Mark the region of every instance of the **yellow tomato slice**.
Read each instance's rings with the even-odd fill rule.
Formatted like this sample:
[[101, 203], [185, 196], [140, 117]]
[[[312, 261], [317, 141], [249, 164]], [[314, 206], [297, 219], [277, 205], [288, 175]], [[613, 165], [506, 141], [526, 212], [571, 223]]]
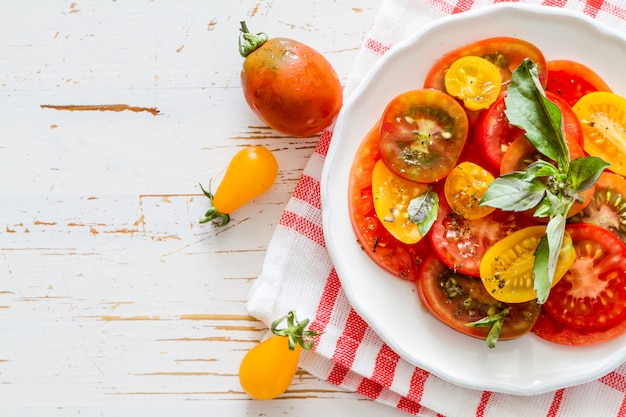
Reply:
[[445, 78], [445, 86], [446, 90], [449, 94], [462, 100], [466, 109], [474, 111], [487, 108], [496, 101], [501, 90], [502, 78], [501, 74], [497, 66], [485, 59], [477, 56], [465, 56], [455, 61], [450, 67], [446, 73]]
[[[534, 289], [534, 277], [533, 270], [535, 257], [534, 253], [540, 241], [541, 237], [545, 234], [546, 226], [530, 226], [515, 232], [491, 246], [485, 253], [480, 264], [480, 276], [485, 287], [494, 298], [503, 302], [516, 303], [529, 301], [538, 298]], [[576, 255], [571, 236], [566, 232], [563, 239], [563, 243], [560, 251], [552, 286], [560, 280], [574, 263]]]
[[391, 171], [382, 160], [378, 160], [374, 167], [372, 175], [372, 186], [374, 205], [377, 216], [386, 229], [397, 239], [403, 243], [410, 244], [418, 242], [422, 237], [417, 225], [409, 219], [408, 208], [410, 201], [428, 190], [428, 185], [407, 180], [397, 175]]
[[471, 162], [465, 161], [456, 166], [447, 177], [444, 186], [444, 194], [447, 201], [454, 212], [467, 219], [478, 219], [486, 216], [496, 209], [488, 206], [479, 206], [479, 202], [489, 186], [490, 183], [494, 181], [493, 175], [483, 168], [476, 164]]
[[608, 169], [621, 175], [626, 175], [626, 99], [612, 93], [599, 91], [586, 94], [572, 107], [582, 126], [584, 138], [584, 150], [591, 155], [599, 157], [612, 164]]

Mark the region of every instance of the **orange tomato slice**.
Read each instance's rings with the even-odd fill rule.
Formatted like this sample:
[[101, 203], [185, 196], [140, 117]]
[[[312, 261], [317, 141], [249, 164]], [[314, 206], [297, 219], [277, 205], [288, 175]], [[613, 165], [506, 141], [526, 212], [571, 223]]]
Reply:
[[485, 206], [479, 206], [480, 200], [486, 191], [490, 183], [494, 181], [493, 175], [483, 168], [476, 164], [468, 161], [465, 161], [456, 166], [447, 177], [444, 186], [444, 194], [447, 201], [453, 211], [465, 218], [470, 220], [481, 218], [486, 216], [495, 210], [493, 207]]
[[583, 130], [584, 140], [584, 150], [590, 155], [599, 157], [612, 165], [608, 169], [623, 176], [626, 176], [626, 99], [613, 93], [599, 91], [586, 94], [574, 105], [573, 109], [580, 121]]

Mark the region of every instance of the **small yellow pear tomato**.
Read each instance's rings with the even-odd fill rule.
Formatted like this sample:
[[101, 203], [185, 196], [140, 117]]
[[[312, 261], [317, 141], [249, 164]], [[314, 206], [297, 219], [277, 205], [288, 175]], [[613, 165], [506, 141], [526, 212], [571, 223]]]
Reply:
[[229, 214], [268, 190], [275, 181], [278, 171], [278, 164], [273, 154], [266, 148], [262, 146], [248, 146], [235, 154], [229, 164], [222, 180], [215, 194], [206, 190], [200, 185], [204, 195], [211, 201], [211, 206], [199, 223], [205, 223], [211, 221], [220, 226], [226, 225], [230, 220]]
[[[254, 399], [263, 400], [273, 399], [284, 393], [290, 385], [296, 372], [301, 351], [311, 349], [314, 345], [313, 337], [321, 334], [316, 332], [305, 329], [309, 322], [308, 318], [299, 323], [294, 311], [290, 311], [287, 315], [273, 322], [271, 328], [273, 336], [263, 341], [251, 349], [243, 358], [239, 370], [239, 380], [244, 391]], [[287, 327], [283, 329], [278, 329], [278, 325], [286, 319]]]

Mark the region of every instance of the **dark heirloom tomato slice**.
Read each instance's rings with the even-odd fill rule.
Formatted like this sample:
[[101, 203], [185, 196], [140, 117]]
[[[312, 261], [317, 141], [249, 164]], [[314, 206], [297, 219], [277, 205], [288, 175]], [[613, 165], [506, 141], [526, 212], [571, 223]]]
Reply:
[[466, 326], [467, 323], [473, 322], [487, 316], [499, 313], [509, 306], [511, 309], [505, 318], [499, 339], [503, 340], [516, 338], [528, 332], [534, 324], [540, 312], [540, 306], [534, 301], [522, 303], [510, 304], [499, 302], [489, 295], [479, 278], [462, 274], [445, 266], [436, 255], [432, 255], [423, 263], [417, 285], [418, 294], [422, 303], [431, 314], [450, 327], [465, 334], [484, 339], [489, 332], [489, 328], [473, 327]]
[[418, 275], [419, 266], [422, 261], [431, 251], [428, 239], [423, 239], [414, 244], [404, 244], [393, 237], [381, 223], [376, 214], [372, 194], [372, 174], [375, 164], [380, 158], [378, 143], [378, 122], [364, 139], [355, 156], [350, 174], [348, 196], [349, 211], [352, 224], [358, 243], [373, 262], [393, 275], [403, 279], [415, 281]]
[[585, 208], [571, 219], [572, 222], [580, 222], [592, 224], [601, 227], [610, 231], [620, 238], [621, 241], [626, 244], [626, 179], [618, 174], [604, 171], [595, 186], [595, 192], [591, 201]]
[[546, 90], [555, 94], [563, 98], [572, 107], [580, 98], [588, 93], [595, 91], [602, 91], [611, 92], [610, 88], [602, 78], [598, 74], [588, 67], [576, 61], [568, 60], [552, 60], [547, 62], [548, 80]]
[[433, 88], [445, 91], [445, 73], [455, 61], [464, 56], [479, 56], [489, 61], [500, 69], [503, 89], [509, 84], [513, 73], [524, 59], [528, 58], [537, 65], [538, 74], [541, 84], [545, 87], [547, 79], [546, 62], [544, 55], [536, 46], [526, 41], [509, 37], [494, 37], [467, 44], [447, 53], [432, 66], [425, 79], [424, 88]]
[[467, 114], [461, 105], [453, 98], [447, 94], [437, 90], [413, 90], [401, 94], [390, 101], [383, 113], [380, 134], [380, 147], [381, 157], [390, 170], [400, 176], [412, 181], [427, 183], [433, 182], [443, 178], [450, 172], [457, 162], [465, 144], [469, 130]]
[[626, 319], [626, 248], [619, 239], [609, 231], [593, 225], [579, 223], [566, 226], [566, 231], [571, 235], [576, 253], [576, 260], [565, 275], [552, 289], [550, 295], [544, 305], [545, 311], [561, 324], [571, 327], [588, 330], [616, 325]]
[[477, 277], [480, 277], [480, 262], [486, 250], [498, 241], [515, 231], [529, 225], [532, 221], [522, 214], [504, 211], [497, 209], [486, 216], [478, 219], [468, 220], [455, 213], [450, 207], [444, 197], [439, 197], [440, 205], [438, 217], [430, 230], [429, 235], [432, 247], [442, 262], [448, 267], [461, 273]]

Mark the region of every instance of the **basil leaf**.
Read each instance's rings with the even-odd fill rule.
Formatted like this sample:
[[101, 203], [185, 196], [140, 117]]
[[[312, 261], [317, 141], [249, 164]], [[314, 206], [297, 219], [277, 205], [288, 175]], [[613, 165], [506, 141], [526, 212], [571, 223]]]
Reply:
[[538, 304], [543, 304], [548, 297], [551, 287], [551, 280], [549, 276], [548, 269], [550, 253], [547, 235], [543, 235], [535, 251], [535, 258], [533, 267], [534, 281], [534, 288], [536, 292]]
[[506, 107], [505, 114], [510, 123], [523, 129], [527, 138], [537, 150], [550, 159], [557, 162], [558, 166], [562, 168], [567, 168], [569, 164], [569, 151], [565, 138], [561, 111], [556, 104], [548, 100], [538, 78], [536, 65], [526, 58], [513, 73], [511, 83], [507, 88], [507, 95], [505, 102]]
[[552, 217], [558, 214], [566, 215], [573, 204], [575, 202], [573, 197], [567, 197], [555, 194], [549, 189], [548, 189], [543, 200], [538, 204], [533, 217]]
[[574, 192], [582, 192], [592, 187], [597, 181], [605, 169], [611, 165], [600, 158], [591, 156], [577, 158], [570, 163], [570, 169], [569, 173], [570, 185]]
[[539, 179], [524, 180], [525, 173], [521, 172], [514, 172], [496, 178], [489, 186], [487, 190], [480, 200], [479, 204], [510, 211], [524, 211], [534, 207], [545, 197], [546, 187]]
[[469, 327], [490, 327], [490, 330], [486, 338], [486, 343], [489, 348], [494, 348], [499, 337], [504, 323], [505, 318], [508, 314], [510, 310], [510, 307], [507, 308], [496, 314], [486, 316], [476, 321], [464, 324]]
[[559, 174], [559, 169], [552, 164], [546, 161], [540, 159], [530, 164], [527, 169], [524, 179], [530, 179], [540, 177], [555, 176]]
[[547, 226], [546, 231], [535, 251], [535, 258], [533, 271], [534, 275], [534, 288], [537, 294], [537, 302], [542, 305], [548, 297], [554, 277], [565, 230], [566, 222], [566, 216], [559, 214], [550, 219]]
[[437, 193], [433, 191], [431, 186], [429, 190], [417, 197], [411, 200], [407, 209], [408, 213], [409, 219], [418, 226], [418, 229], [422, 236], [425, 236], [432, 226], [437, 218], [439, 207], [439, 198]]
[[552, 212], [552, 203], [549, 198], [547, 193], [546, 195], [547, 196], [543, 198], [541, 202], [537, 205], [535, 210], [533, 214], [534, 217], [545, 218], [550, 216]]

